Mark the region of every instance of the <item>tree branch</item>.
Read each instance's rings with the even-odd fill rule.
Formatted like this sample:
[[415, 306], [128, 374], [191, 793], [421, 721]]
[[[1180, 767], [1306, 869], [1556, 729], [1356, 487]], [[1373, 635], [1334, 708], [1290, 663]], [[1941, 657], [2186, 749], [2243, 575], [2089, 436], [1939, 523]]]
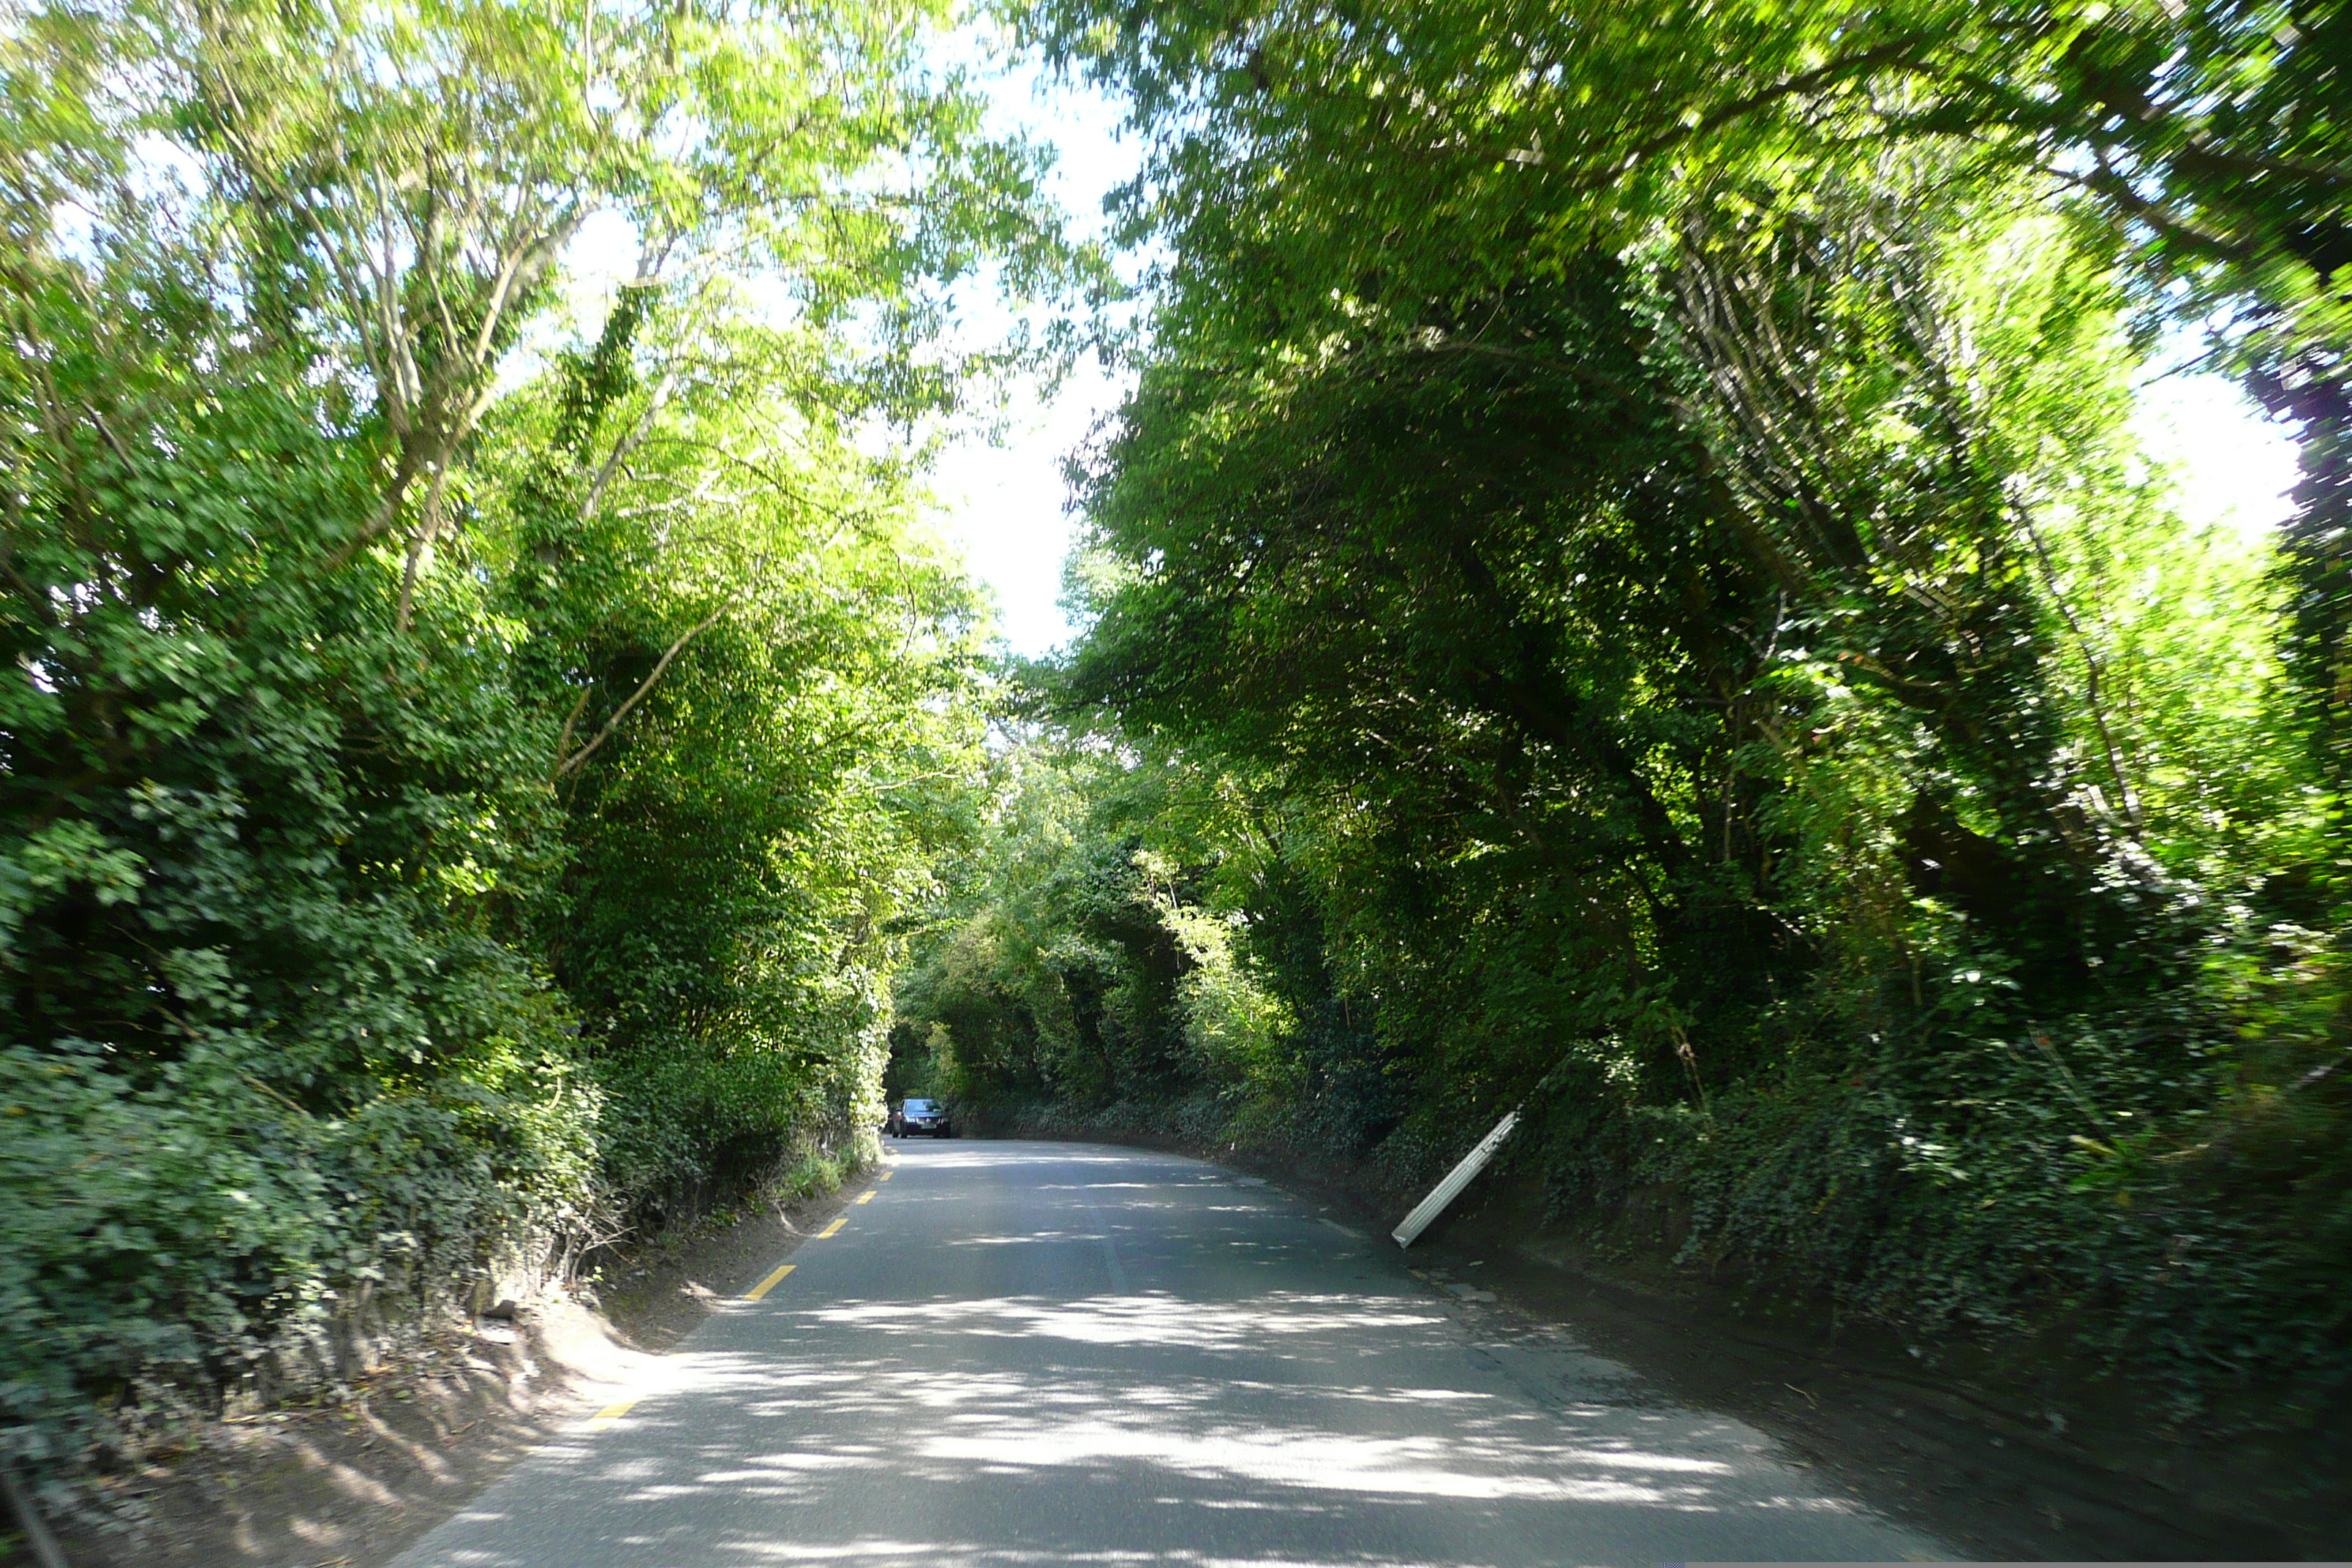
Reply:
[[583, 524], [595, 519], [605, 492], [629, 454], [644, 444], [677, 380], [676, 370], [666, 372], [656, 386], [646, 409], [634, 428], [618, 440], [599, 467], [580, 508], [579, 518]]
[[560, 778], [577, 770], [614, 734], [623, 721], [640, 704], [688, 643], [720, 619], [749, 589], [749, 584], [730, 595], [704, 618], [672, 642], [658, 660], [654, 669], [606, 721], [593, 739], [571, 757], [559, 761], [551, 777]]
[[1699, 139], [1787, 99], [1810, 96], [1841, 85], [1844, 79], [1891, 66], [1917, 70], [1929, 39], [1913, 33], [1773, 83], [1721, 105], [1686, 124], [1678, 123], [1646, 139], [1606, 166], [1574, 180], [1574, 188], [1589, 191], [1623, 177], [1654, 156], [1682, 143]]

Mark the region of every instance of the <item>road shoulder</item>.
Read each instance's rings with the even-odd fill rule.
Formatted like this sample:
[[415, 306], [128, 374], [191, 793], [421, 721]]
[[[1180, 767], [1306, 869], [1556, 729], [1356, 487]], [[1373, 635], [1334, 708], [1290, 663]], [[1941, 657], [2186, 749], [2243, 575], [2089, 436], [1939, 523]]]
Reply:
[[[1435, 1283], [1494, 1294], [1493, 1310], [1561, 1328], [1683, 1402], [1743, 1419], [1872, 1509], [1984, 1561], [2352, 1559], [2346, 1434], [2276, 1434], [2175, 1414], [2158, 1394], [2046, 1344], [1908, 1343], [1884, 1326], [1841, 1318], [1822, 1300], [1790, 1298], [1652, 1256], [1613, 1257], [1571, 1244], [1546, 1223], [1541, 1192], [1507, 1177], [1484, 1179], [1411, 1250], [1412, 1268]], [[1381, 1240], [1418, 1195], [1382, 1188], [1374, 1173], [1294, 1150], [1245, 1150], [1105, 1125], [1052, 1127], [1033, 1120], [1021, 1132], [1176, 1152], [1269, 1180]]]
[[593, 1293], [547, 1299], [504, 1317], [452, 1324], [334, 1397], [207, 1426], [132, 1473], [105, 1478], [97, 1489], [107, 1511], [61, 1522], [58, 1531], [72, 1568], [378, 1568], [461, 1508], [540, 1446], [592, 1413], [610, 1387], [679, 1342], [728, 1299], [743, 1293], [869, 1187], [877, 1173], [866, 1169], [832, 1194], [782, 1208], [766, 1203], [634, 1257]]

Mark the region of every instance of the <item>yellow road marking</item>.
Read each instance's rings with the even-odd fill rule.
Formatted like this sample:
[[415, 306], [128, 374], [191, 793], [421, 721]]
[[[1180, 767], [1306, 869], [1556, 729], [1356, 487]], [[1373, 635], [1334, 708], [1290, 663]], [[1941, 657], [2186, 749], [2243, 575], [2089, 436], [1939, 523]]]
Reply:
[[817, 1238], [821, 1239], [832, 1237], [846, 1224], [846, 1215], [836, 1218], [829, 1226], [818, 1234]]
[[780, 1267], [744, 1294], [743, 1300], [755, 1301], [760, 1300], [793, 1270], [796, 1266], [787, 1264]]
[[895, 1169], [886, 1169], [877, 1179], [882, 1182], [888, 1182], [895, 1173]]
[[585, 1429], [591, 1431], [601, 1430], [610, 1426], [627, 1414], [636, 1402], [635, 1398], [622, 1400], [608, 1405], [588, 1422]]
[[856, 1205], [862, 1205], [871, 1201], [876, 1194], [875, 1190], [870, 1189], [855, 1200]]

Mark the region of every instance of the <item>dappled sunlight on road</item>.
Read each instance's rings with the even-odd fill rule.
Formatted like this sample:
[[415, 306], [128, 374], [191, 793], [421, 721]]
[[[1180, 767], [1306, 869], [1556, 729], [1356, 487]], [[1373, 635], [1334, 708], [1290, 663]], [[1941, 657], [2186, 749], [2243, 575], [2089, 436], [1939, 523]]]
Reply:
[[1432, 1497], [1551, 1499], [1583, 1501], [1633, 1501], [1707, 1507], [1705, 1488], [1578, 1475], [1575, 1470], [1590, 1464], [1667, 1475], [1730, 1473], [1727, 1464], [1661, 1455], [1591, 1453], [1557, 1445], [1520, 1445], [1491, 1431], [1457, 1436], [1369, 1439], [1315, 1429], [1172, 1431], [1163, 1423], [1126, 1418], [1054, 1424], [1009, 1418], [983, 1435], [954, 1435], [929, 1439], [920, 1449], [925, 1458], [970, 1461], [1009, 1469], [1125, 1461], [1155, 1466], [1181, 1475], [1326, 1489]]
[[[671, 1427], [683, 1438], [657, 1460], [584, 1440], [550, 1456], [582, 1485], [623, 1506], [673, 1504], [705, 1496], [783, 1506], [812, 1503], [848, 1477], [887, 1475], [896, 1486], [958, 1487], [986, 1479], [1019, 1485], [1078, 1477], [1156, 1500], [1151, 1507], [1313, 1514], [1317, 1494], [1352, 1493], [1393, 1508], [1442, 1501], [1634, 1507], [1702, 1512], [1738, 1508], [1834, 1507], [1816, 1499], [1719, 1495], [1715, 1485], [1738, 1469], [1729, 1458], [1689, 1454], [1687, 1430], [1660, 1431], [1678, 1447], [1575, 1435], [1552, 1415], [1485, 1390], [1211, 1379], [1131, 1384], [1071, 1365], [938, 1378], [898, 1358], [840, 1364], [793, 1360], [763, 1366], [741, 1357], [699, 1355], [667, 1398], [649, 1400], [629, 1425], [648, 1435]], [[1178, 1343], [1232, 1343], [1244, 1320], [1274, 1321], [1290, 1333], [1432, 1321], [1423, 1314], [1348, 1311], [1237, 1313], [1203, 1312], [1213, 1328]], [[956, 1334], [968, 1316], [1025, 1318], [1004, 1303], [972, 1303], [972, 1315], [867, 1305], [855, 1310], [808, 1312], [819, 1322], [883, 1321], [904, 1331], [937, 1324]], [[1426, 1411], [1443, 1411], [1437, 1430], [1351, 1431], [1309, 1419], [1272, 1419], [1255, 1406], [1269, 1402], [1307, 1415], [1339, 1407], [1395, 1410], [1400, 1428], [1427, 1427]], [[779, 1561], [895, 1556], [889, 1542], [829, 1549], [831, 1558], [767, 1542], [737, 1546]], [[1088, 1318], [1166, 1324], [1181, 1319], [1186, 1303], [1162, 1300], [1140, 1315], [1116, 1310], [1122, 1303], [1087, 1303]], [[1092, 1554], [1030, 1553], [984, 1561], [1094, 1562]]]
[[1047, 1553], [961, 1542], [879, 1539], [839, 1546], [814, 1546], [782, 1542], [764, 1542], [740, 1547], [746, 1563], [906, 1563], [941, 1564], [948, 1568], [1015, 1568], [1028, 1564], [1105, 1565], [1108, 1568], [1138, 1563], [1180, 1563], [1191, 1568], [1482, 1568], [1477, 1561], [1465, 1558], [1417, 1559], [1378, 1554], [1353, 1555], [1343, 1558], [1304, 1556], [1221, 1556], [1197, 1552], [1177, 1551]]
[[[837, 1242], [812, 1245], [784, 1289], [722, 1310], [648, 1380], [625, 1415], [541, 1452], [528, 1483], [498, 1489], [407, 1568], [698, 1568], [712, 1563], [995, 1564], [1510, 1565], [1746, 1557], [1900, 1557], [1905, 1540], [1774, 1461], [1753, 1430], [1658, 1398], [1624, 1369], [1533, 1331], [1488, 1327], [1277, 1192], [1233, 1213], [1233, 1184], [1186, 1162], [1027, 1144], [926, 1150]], [[1073, 1166], [1118, 1163], [1130, 1180], [1095, 1182]]]
[[1070, 1302], [1014, 1299], [919, 1302], [849, 1302], [811, 1312], [817, 1321], [845, 1324], [885, 1333], [948, 1331], [981, 1335], [1035, 1334], [1094, 1343], [1234, 1346], [1255, 1342], [1267, 1336], [1323, 1335], [1338, 1331], [1433, 1327], [1445, 1321], [1442, 1315], [1390, 1300], [1339, 1296], [1304, 1296], [1271, 1292], [1261, 1302], [1246, 1305], [1187, 1301], [1166, 1293]]
[[[1076, 1483], [1154, 1510], [1286, 1517], [1304, 1524], [1328, 1515], [1334, 1496], [1383, 1510], [1466, 1504], [1517, 1510], [1568, 1506], [1695, 1514], [1843, 1509], [1831, 1500], [1721, 1484], [1740, 1478], [1745, 1456], [1728, 1426], [1651, 1415], [1655, 1442], [1580, 1428], [1573, 1409], [1532, 1407], [1506, 1390], [1426, 1384], [1203, 1375], [1139, 1379], [1097, 1362], [1056, 1360], [1017, 1370], [974, 1360], [977, 1341], [1033, 1336], [1086, 1350], [1166, 1347], [1215, 1363], [1236, 1355], [1258, 1362], [1276, 1343], [1315, 1341], [1337, 1361], [1376, 1335], [1389, 1351], [1449, 1349], [1447, 1315], [1408, 1300], [1348, 1293], [1273, 1292], [1256, 1303], [1198, 1302], [1160, 1292], [1138, 1298], [854, 1300], [772, 1313], [800, 1354], [689, 1352], [671, 1358], [670, 1377], [623, 1422], [635, 1442], [583, 1437], [542, 1456], [581, 1495], [618, 1514], [679, 1515], [702, 1500], [772, 1510], [779, 1521], [822, 1504], [833, 1489], [886, 1479], [897, 1489], [1003, 1486], [1054, 1497]], [[998, 1548], [897, 1537], [826, 1544], [792, 1538], [780, 1523], [775, 1531], [729, 1532], [724, 1550], [746, 1562], [1077, 1563], [1124, 1560], [1118, 1552]], [[1159, 1553], [1152, 1561], [1402, 1563], [1391, 1557], [1228, 1559]], [[496, 1554], [447, 1558], [491, 1568], [522, 1568]], [[648, 1562], [665, 1561], [658, 1529], [643, 1538]], [[849, 1346], [887, 1352], [840, 1357]], [[1695, 1436], [1723, 1451], [1693, 1452]]]

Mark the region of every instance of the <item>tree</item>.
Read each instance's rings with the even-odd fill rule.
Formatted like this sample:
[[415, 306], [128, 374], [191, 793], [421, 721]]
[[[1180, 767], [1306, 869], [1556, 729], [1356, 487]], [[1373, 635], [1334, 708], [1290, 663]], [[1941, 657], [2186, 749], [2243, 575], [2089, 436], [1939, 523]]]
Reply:
[[387, 452], [378, 504], [333, 557], [339, 563], [387, 532], [404, 538], [403, 622], [442, 523], [442, 500], [460, 449], [499, 393], [499, 374], [524, 323], [547, 303], [561, 252], [593, 216], [618, 215], [636, 232], [640, 287], [674, 275], [780, 276], [809, 325], [822, 334], [863, 307], [884, 308], [883, 348], [903, 348], [937, 319], [938, 295], [987, 253], [1007, 251], [1017, 288], [1060, 269], [1035, 190], [1035, 154], [977, 139], [978, 99], [960, 77], [928, 78], [921, 39], [948, 15], [937, 5], [767, 10], [516, 6], [494, 1], [370, 10], [320, 4], [270, 10], [168, 5], [129, 9], [109, 37], [167, 84], [170, 101], [142, 109], [181, 138], [223, 198], [259, 319], [332, 323], [317, 344], [368, 383]]
[[2139, 5], [1268, 5], [1215, 11], [1174, 3], [1110, 13], [1076, 0], [1034, 6], [1028, 25], [1052, 58], [1129, 89], [1158, 149], [1128, 209], [1134, 227], [1168, 236], [1178, 298], [1225, 286], [1231, 265], [1248, 266], [1262, 320], [1346, 331], [1427, 300], [1469, 298], [1727, 206], [1778, 217], [1826, 184], [1867, 186], [1887, 160], [1926, 162], [1952, 186], [2013, 172], [2125, 256], [2148, 308], [2189, 323], [2228, 319], [2218, 351], [2274, 410], [2302, 425], [2305, 475], [2285, 560], [2298, 595], [2285, 646], [2330, 770], [2352, 766], [2352, 714], [2340, 677], [2352, 616], [2343, 540], [2352, 537], [2346, 364], [2352, 349], [2352, 169], [2344, 157], [2352, 98], [2352, 14], [2339, 4]]
[[[1177, 946], [1151, 1016], [1188, 1043], [1262, 1021], [1248, 1051], [1195, 1050], [1168, 1079], [1096, 1090], [975, 1079], [975, 1093], [1062, 1096], [1059, 1113], [1367, 1158], [1398, 1184], [1433, 1179], [1499, 1110], [1544, 1086], [1520, 1168], [1596, 1234], [1641, 1191], [1687, 1197], [1692, 1254], [1813, 1281], [1915, 1327], [2028, 1322], [2096, 1293], [2119, 1351], [2196, 1365], [2334, 1366], [2343, 1305], [2320, 1281], [2345, 1256], [2340, 958], [2327, 775], [2343, 752], [2280, 743], [2331, 689], [2278, 613], [2268, 553], [2185, 530], [2129, 416], [2157, 324], [2234, 311], [2225, 340], [2251, 379], [2336, 363], [2341, 285], [2315, 241], [2343, 220], [2330, 130], [2338, 121], [2335, 10], [2026, 13], [1950, 8], [1145, 6], [1046, 3], [1027, 15], [1050, 54], [1132, 93], [1149, 157], [1126, 203], [1131, 235], [1166, 247], [1134, 395], [1080, 461], [1089, 545], [1071, 581], [1091, 626], [1068, 661], [1034, 676], [1035, 709], [1115, 749], [1088, 816], [1133, 837], [1139, 889]], [[1089, 906], [1032, 879], [986, 900], [953, 941], [1020, 924], [1029, 951], [1091, 929]], [[1105, 948], [1104, 994], [1147, 994], [1149, 953]], [[973, 987], [903, 994], [910, 1038]], [[2287, 564], [2306, 611], [2333, 603], [2307, 550]], [[2167, 1247], [2217, 1237], [2194, 1289]], [[1228, 976], [1283, 1005], [1243, 1007]]]
[[[971, 84], [927, 65], [937, 7], [548, 9], [429, 3], [372, 7], [56, 6], [20, 9], [0, 30], [0, 213], [11, 242], [0, 285], [10, 343], [0, 371], [0, 631], [16, 674], [0, 699], [0, 1100], [25, 1136], [0, 1152], [0, 1446], [56, 1459], [244, 1389], [267, 1398], [459, 1301], [499, 1262], [560, 1275], [621, 1227], [659, 1222], [814, 1151], [856, 1158], [877, 1076], [884, 991], [905, 913], [929, 896], [929, 858], [959, 832], [982, 688], [970, 586], [909, 517], [915, 451], [876, 450], [873, 431], [941, 410], [1035, 344], [931, 353], [950, 288], [983, 263], [1015, 289], [1064, 283], [1086, 265], [1053, 231], [1029, 148], [982, 135]], [[566, 246], [599, 213], [634, 232], [642, 258], [615, 290], [568, 271]]]

